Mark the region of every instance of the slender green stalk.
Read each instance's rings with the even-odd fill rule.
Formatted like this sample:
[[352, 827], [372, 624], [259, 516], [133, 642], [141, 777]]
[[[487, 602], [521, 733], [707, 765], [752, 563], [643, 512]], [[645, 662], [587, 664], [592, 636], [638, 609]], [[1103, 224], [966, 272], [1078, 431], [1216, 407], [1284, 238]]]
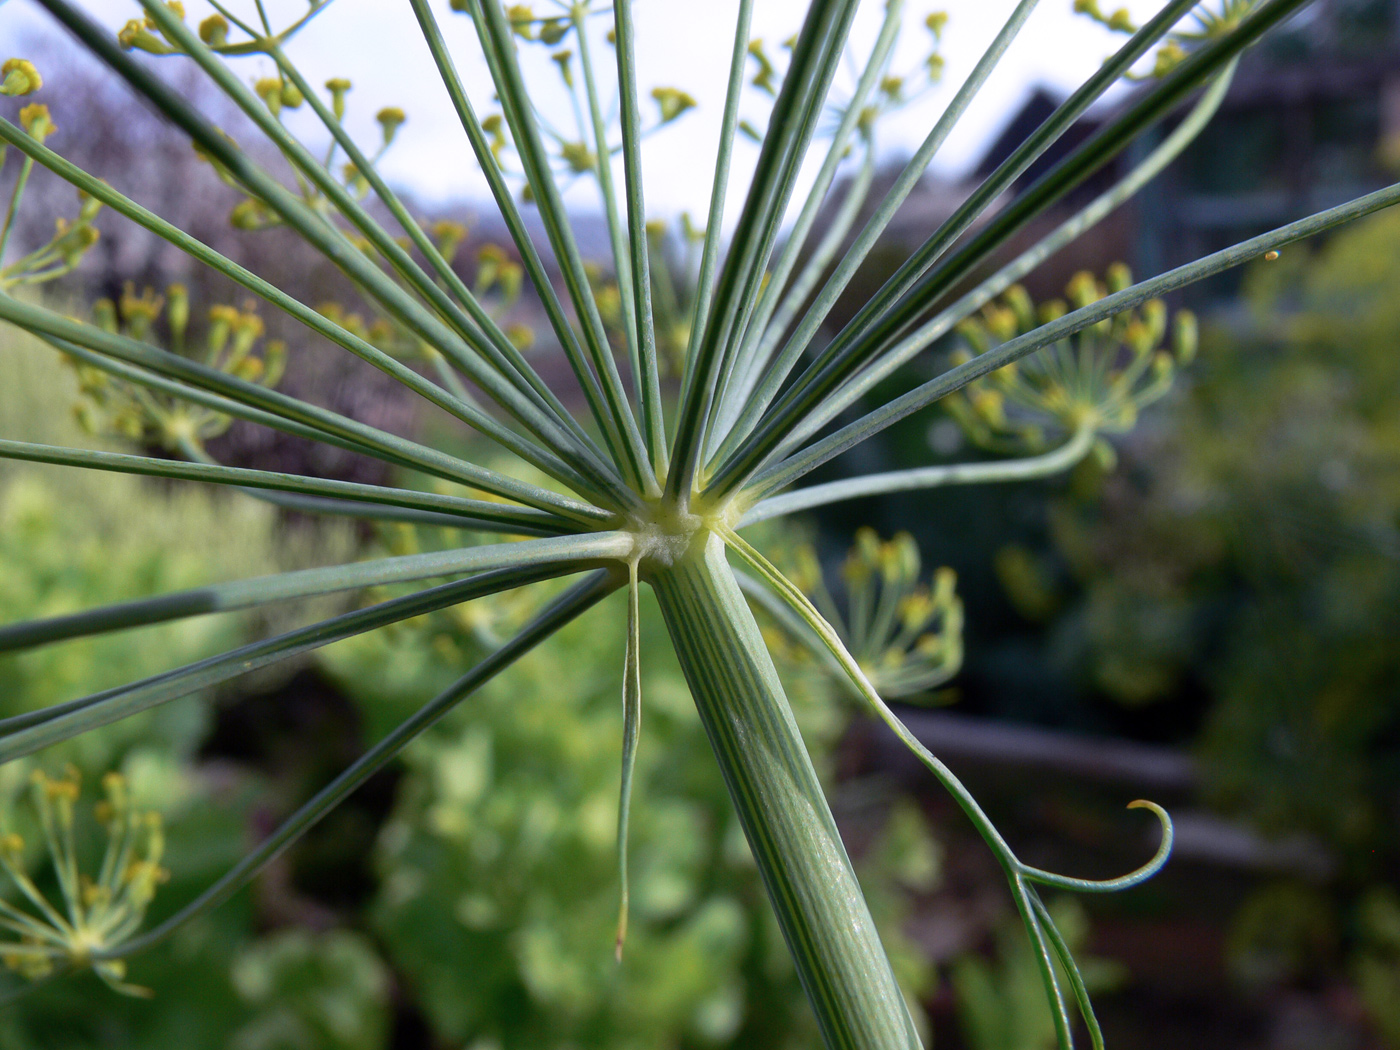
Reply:
[[0, 439], [0, 458], [77, 467], [130, 474], [179, 479], [361, 501], [397, 507], [433, 511], [460, 519], [460, 527], [518, 534], [557, 535], [574, 531], [569, 522], [549, 512], [447, 495], [267, 471], [75, 449]]
[[[274, 428], [286, 433], [327, 444], [412, 470], [417, 468], [412, 462], [328, 433], [250, 408], [238, 402], [169, 380], [149, 372], [106, 357], [62, 340], [45, 338], [45, 342], [69, 357], [140, 386], [240, 419]], [[307, 513], [357, 517], [385, 521], [400, 521], [455, 528], [461, 527], [463, 519], [444, 514], [310, 497], [294, 498], [250, 489], [245, 491], [264, 501]], [[182, 447], [182, 452], [193, 461], [202, 459]]]
[[479, 407], [468, 402], [456, 392], [445, 391], [375, 347], [279, 289], [118, 192], [103, 181], [83, 171], [33, 139], [9, 121], [0, 118], [0, 137], [20, 149], [69, 183], [280, 309], [312, 330], [359, 357], [468, 424], [481, 415]]
[[629, 482], [654, 495], [657, 491], [654, 472], [646, 458], [644, 443], [624, 391], [574, 235], [533, 115], [533, 110], [516, 57], [513, 35], [509, 22], [496, 0], [467, 0], [511, 131], [569, 294], [579, 316], [585, 344], [601, 382], [611, 422], [625, 459], [618, 465]]
[[[642, 410], [642, 425], [654, 471], [661, 468], [667, 457], [666, 432], [662, 406], [651, 294], [652, 282], [648, 247], [640, 149], [641, 131], [635, 56], [635, 37], [630, 0], [614, 0], [619, 100], [628, 219], [634, 337], [637, 341], [635, 381]], [[578, 30], [582, 55], [585, 45], [585, 35], [581, 26]]]
[[[634, 300], [634, 261], [629, 249], [629, 230], [623, 227], [613, 175], [612, 148], [593, 61], [587, 23], [589, 11], [585, 4], [575, 4], [570, 11], [588, 110], [588, 129], [580, 112], [577, 116], [580, 136], [586, 136], [590, 130], [593, 138], [594, 171], [601, 199], [613, 257], [614, 271], [623, 308], [621, 316], [624, 340], [634, 384], [638, 384], [642, 367], [638, 320], [636, 311], [627, 308]], [[571, 96], [577, 105], [576, 89], [569, 84]], [[643, 423], [642, 429], [646, 437], [647, 426]]]
[[211, 613], [236, 610], [275, 602], [369, 587], [505, 568], [568, 564], [581, 568], [630, 558], [636, 541], [628, 532], [604, 532], [591, 535], [564, 536], [446, 550], [295, 571], [206, 586], [57, 617], [0, 627], [0, 652], [46, 644], [65, 639]]
[[[714, 428], [715, 434], [712, 443], [721, 445], [736, 433], [737, 419], [766, 369], [781, 338], [840, 248], [864, 205], [875, 173], [876, 150], [873, 140], [867, 144], [865, 156], [827, 230], [797, 277], [783, 294], [782, 300], [767, 323], [754, 352], [746, 357], [740, 367], [741, 377], [731, 385], [733, 393], [722, 407]], [[715, 449], [707, 465], [712, 471], [719, 463], [719, 452]]]
[[813, 435], [872, 388], [953, 328], [956, 324], [1036, 269], [1040, 264], [1087, 231], [1139, 191], [1177, 157], [1197, 137], [1218, 110], [1230, 86], [1238, 60], [1234, 60], [1215, 80], [1183, 121], [1158, 146], [1125, 177], [1064, 222], [1044, 238], [911, 333], [854, 378], [831, 395], [791, 435], [779, 450], [783, 454]]
[[378, 450], [419, 470], [581, 521], [604, 522], [612, 519], [606, 511], [479, 467], [426, 446], [397, 437], [335, 413], [226, 374], [177, 355], [19, 301], [0, 294], [0, 318], [32, 332], [73, 344], [257, 407], [262, 410]]
[[877, 354], [932, 303], [938, 291], [994, 247], [1124, 148], [1133, 137], [1191, 92], [1203, 78], [1226, 66], [1238, 53], [1307, 0], [1274, 0], [1223, 38], [1193, 54], [1125, 114], [1089, 139], [997, 217], [947, 264], [927, 272], [985, 208], [1023, 172], [1063, 131], [1192, 5], [1187, 0], [1173, 0], [1018, 148], [882, 287], [763, 418], [751, 436], [717, 473], [711, 498], [719, 499], [742, 484], [816, 405]]
[[3, 264], [4, 257], [18, 214], [19, 206], [24, 194], [33, 166], [32, 158], [26, 157], [11, 193], [3, 220], [0, 224], [0, 264]]
[[[344, 517], [383, 522], [395, 522], [451, 529], [506, 532], [521, 535], [559, 535], [573, 530], [565, 528], [544, 533], [528, 530], [516, 533], [514, 528], [475, 524], [476, 519], [458, 515], [392, 506], [384, 504], [297, 494], [261, 488], [239, 486], [239, 491], [252, 498], [296, 513]], [[191, 462], [220, 466], [202, 447], [187, 439], [182, 439], [177, 443], [180, 454]]]
[[494, 201], [521, 256], [523, 266], [544, 307], [552, 328], [584, 393], [593, 419], [601, 431], [615, 463], [622, 461], [625, 455], [620, 444], [621, 436], [613, 425], [602, 387], [588, 363], [575, 331], [565, 313], [509, 187], [467, 95], [436, 20], [425, 0], [410, 0], [425, 40], [480, 168], [486, 178]]
[[624, 662], [623, 691], [622, 769], [620, 783], [617, 848], [620, 890], [619, 916], [615, 941], [615, 956], [620, 963], [627, 932], [629, 907], [628, 833], [632, 792], [641, 716], [640, 620], [638, 567], [635, 559], [628, 563], [628, 609], [626, 654]]
[[750, 393], [736, 423], [731, 427], [717, 453], [717, 459], [729, 456], [750, 433], [834, 305], [945, 141], [1020, 31], [1040, 0], [1020, 0], [930, 131], [816, 297], [757, 389]]
[[[508, 356], [481, 335], [481, 331], [305, 148], [274, 118], [263, 103], [159, 0], [140, 0], [164, 34], [183, 49], [344, 216], [351, 221], [398, 273], [451, 325], [450, 330], [403, 293], [381, 297], [387, 306], [401, 310], [403, 321], [453, 361], [498, 404], [549, 445], [572, 469], [591, 481], [592, 489], [626, 501], [631, 495], [601, 463], [594, 462], [568, 428], [553, 418], [552, 406], [523, 379]], [[494, 422], [484, 431], [518, 454], [558, 477], [538, 450]], [[366, 288], [378, 296], [384, 275], [360, 256], [355, 267], [357, 281], [373, 275]], [[277, 209], [279, 202], [297, 209], [287, 192], [264, 178], [256, 190], [272, 189], [269, 205]], [[314, 106], [320, 104], [312, 90], [306, 95]], [[483, 358], [491, 364], [489, 370], [477, 362]], [[462, 352], [468, 345], [474, 354]]]
[[[730, 401], [738, 393], [732, 378], [735, 370], [746, 374], [762, 362], [755, 360], [764, 342], [769, 321], [821, 209], [838, 169], [848, 153], [851, 139], [862, 119], [869, 98], [886, 71], [903, 15], [903, 0], [891, 0], [886, 7], [880, 31], [850, 99], [844, 107], [822, 164], [804, 203], [773, 266], [742, 338], [720, 370], [722, 389], [715, 403], [711, 430], [730, 414]], [[867, 154], [869, 158], [874, 146], [868, 145]]]
[[[1059, 1046], [1072, 1047], [1069, 1014], [1051, 955], [1053, 949], [1045, 931], [1054, 927], [1047, 914], [1044, 919], [1033, 909], [1038, 897], [1029, 883], [1037, 882], [1090, 892], [1112, 892], [1134, 886], [1154, 876], [1165, 865], [1173, 844], [1173, 824], [1164, 809], [1154, 803], [1136, 800], [1128, 808], [1149, 808], [1157, 818], [1162, 828], [1161, 844], [1152, 859], [1128, 875], [1113, 880], [1082, 880], [1057, 875], [1023, 864], [969, 792], [948, 767], [933, 755], [908, 729], [876, 691], [831, 624], [825, 620], [807, 597], [751, 546], [733, 532], [727, 532], [724, 540], [746, 561], [809, 628], [794, 635], [806, 643], [813, 637], [839, 664], [848, 680], [877, 715], [930, 771], [961, 808], [997, 858], [1009, 878], [1014, 901], [1040, 958], [1041, 975], [1055, 1019]], [[1067, 958], [1066, 969], [1078, 975], [1072, 958]]]
[[1086, 427], [1075, 432], [1065, 444], [1043, 455], [1018, 459], [913, 468], [834, 481], [763, 499], [745, 512], [739, 523], [740, 527], [840, 501], [888, 493], [919, 490], [956, 484], [992, 483], [1045, 477], [1068, 469], [1080, 461], [1092, 448], [1096, 437], [1095, 430]]
[[362, 151], [305, 79], [278, 47], [269, 52], [284, 74], [301, 91], [313, 110], [414, 244], [429, 262], [437, 276], [466, 309], [492, 350], [491, 361], [503, 375], [526, 385], [556, 424], [569, 431], [581, 452], [587, 456], [596, 470], [608, 471], [602, 452], [571, 416], [567, 409], [514, 345], [489, 312], [483, 307], [380, 175], [374, 164]]
[[192, 919], [206, 913], [233, 895], [332, 809], [403, 750], [413, 740], [483, 684], [618, 587], [614, 574], [603, 570], [579, 584], [554, 601], [526, 627], [442, 693], [431, 700], [333, 780], [220, 879], [182, 909], [146, 933], [96, 957], [100, 959], [128, 957], [154, 946]]
[[252, 671], [383, 626], [521, 586], [577, 571], [575, 563], [495, 570], [357, 610], [126, 685], [0, 721], [0, 762], [7, 762], [82, 733], [219, 684]]
[[668, 499], [687, 505], [696, 482], [706, 440], [705, 427], [729, 345], [741, 336], [756, 301], [767, 261], [777, 237], [782, 218], [841, 55], [857, 5], [853, 0], [813, 0], [794, 48], [790, 65], [776, 100], [745, 205], [731, 239], [729, 251], [719, 277], [704, 335], [697, 347], [683, 391], [666, 491]]
[[709, 323], [722, 238], [722, 226], [742, 88], [751, 21], [753, 0], [739, 0], [734, 40], [730, 61], [726, 93], [700, 267], [696, 282], [696, 296], [685, 357], [683, 402], [695, 396], [690, 391], [695, 373], [694, 360]]
[[[65, 0], [39, 1], [90, 49], [191, 138], [204, 153], [216, 161], [359, 286], [370, 291], [381, 305], [413, 332], [440, 348], [468, 349], [452, 331], [357, 249], [344, 235], [255, 164], [191, 106], [189, 102], [120, 49], [110, 35]], [[605, 485], [601, 492], [554, 454], [546, 452], [485, 413], [473, 410], [469, 422], [477, 430], [547, 473], [577, 489], [608, 502], [608, 495], [629, 502], [630, 491]], [[549, 421], [503, 386], [499, 375], [473, 362], [469, 354], [459, 361], [483, 388], [511, 406], [511, 412], [531, 417], [536, 425], [549, 429]], [[151, 9], [153, 20], [177, 22], [167, 10]], [[170, 31], [176, 37], [189, 31], [171, 24]]]
[[855, 1050], [912, 1050], [921, 1044], [884, 952], [768, 652], [725, 559], [723, 541], [711, 534], [675, 563], [648, 574], [717, 759], [828, 1047]]
[[762, 497], [789, 485], [796, 479], [885, 428], [986, 374], [1115, 314], [1260, 257], [1266, 253], [1400, 203], [1399, 183], [1252, 238], [1117, 292], [1014, 339], [915, 388], [758, 475], [748, 490]]

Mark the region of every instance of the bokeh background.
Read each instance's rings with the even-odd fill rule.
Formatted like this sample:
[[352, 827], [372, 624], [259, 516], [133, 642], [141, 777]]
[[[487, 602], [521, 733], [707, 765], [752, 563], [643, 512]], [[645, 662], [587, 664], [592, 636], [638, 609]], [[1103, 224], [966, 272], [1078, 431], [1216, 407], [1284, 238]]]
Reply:
[[[1124, 804], [1148, 796], [1177, 817], [1177, 855], [1160, 877], [1125, 895], [1056, 901], [1057, 915], [1082, 954], [1111, 1047], [1351, 1050], [1400, 1046], [1400, 214], [1384, 214], [1180, 294], [1203, 319], [1200, 355], [1116, 451], [1055, 480], [842, 503], [760, 538], [775, 552], [810, 544], [841, 602], [844, 561], [860, 526], [916, 537], [926, 570], [953, 568], [966, 612], [964, 667], [949, 684], [901, 708], [914, 731], [963, 776], [1028, 862], [1093, 878], [1128, 871], [1155, 848], [1156, 825]], [[45, 985], [0, 1006], [0, 1047], [288, 1050], [809, 1047], [817, 1038], [653, 604], [644, 599], [644, 719], [634, 813], [632, 931], [620, 966], [612, 955], [624, 607], [615, 599], [482, 691], [347, 802], [236, 899], [131, 964], [129, 980], [154, 990], [152, 999], [122, 998], [86, 974]], [[30, 769], [76, 764], [90, 783], [120, 767], [140, 799], [166, 815], [170, 874], [150, 917], [172, 913], [363, 749], [488, 650], [542, 598], [529, 591], [346, 642], [0, 769], [0, 792], [14, 805]], [[1400, 6], [1389, 0], [1322, 0], [1248, 56], [1215, 124], [1148, 190], [1026, 282], [1035, 299], [1059, 296], [1073, 274], [1123, 261], [1145, 276], [1392, 181], [1400, 158]], [[993, 859], [921, 768], [774, 633], [796, 708], [903, 982], [936, 1046], [974, 1050], [1048, 1050], [1054, 1042], [1038, 979]], [[340, 558], [440, 545], [440, 535], [312, 521], [230, 493], [6, 463], [0, 466], [0, 623]], [[161, 122], [12, 0], [0, 13], [5, 43], [42, 66], [58, 151], [310, 303], [354, 301], [332, 270], [283, 232], [234, 230], [227, 219], [238, 199]], [[13, 715], [132, 680], [346, 606], [328, 601], [251, 615], [211, 617], [0, 657], [0, 712]], [[1027, 60], [969, 141], [918, 188], [832, 321], [839, 322], [1062, 97], [1064, 85]], [[283, 388], [392, 431], [471, 448], [391, 382], [265, 317], [271, 334], [293, 339]], [[47, 347], [0, 331], [0, 435], [59, 444], [131, 448], [79, 427], [77, 378]], [[80, 272], [44, 294], [78, 314], [99, 298], [186, 281], [196, 304], [242, 301], [153, 239], [109, 216]], [[821, 478], [980, 455], [936, 405], [830, 465]], [[236, 425], [210, 447], [225, 462], [385, 483], [384, 467]], [[457, 197], [436, 183], [418, 186], [417, 212], [471, 227], [458, 265], [471, 278], [504, 235], [467, 181]], [[42, 244], [73, 192], [36, 174], [15, 238]], [[191, 72], [159, 67], [239, 138], [237, 114]], [[944, 367], [951, 342], [889, 382], [893, 393]], [[1095, 61], [1110, 45], [1089, 25], [1075, 53]], [[1074, 129], [1072, 144], [1131, 96], [1131, 87]], [[585, 195], [576, 194], [581, 229], [599, 228]], [[1070, 210], [1113, 179], [1109, 171], [1063, 206]], [[526, 292], [513, 318], [528, 325], [537, 309]], [[899, 171], [897, 134], [880, 180]]]

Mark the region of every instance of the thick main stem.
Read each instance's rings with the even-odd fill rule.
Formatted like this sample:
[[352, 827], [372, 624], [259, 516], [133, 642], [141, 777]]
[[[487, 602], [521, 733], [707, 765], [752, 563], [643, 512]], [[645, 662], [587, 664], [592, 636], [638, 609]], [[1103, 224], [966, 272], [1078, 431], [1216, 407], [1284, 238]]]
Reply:
[[919, 1050], [921, 1045], [759, 629], [729, 567], [721, 540], [712, 534], [672, 564], [648, 573], [695, 701], [828, 1048], [848, 1050]]

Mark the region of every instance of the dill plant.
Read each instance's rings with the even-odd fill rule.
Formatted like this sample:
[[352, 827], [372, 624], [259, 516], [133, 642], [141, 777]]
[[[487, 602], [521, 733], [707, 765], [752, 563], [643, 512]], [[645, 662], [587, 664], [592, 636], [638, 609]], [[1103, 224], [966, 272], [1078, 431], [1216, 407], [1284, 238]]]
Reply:
[[[1020, 860], [953, 774], [903, 727], [832, 617], [742, 537], [747, 525], [843, 499], [891, 491], [1042, 476], [1109, 449], [1103, 435], [1125, 429], [1192, 350], [1190, 319], [1169, 326], [1160, 296], [1395, 202], [1400, 186], [1384, 189], [1147, 279], [1079, 279], [1067, 302], [1032, 308], [1015, 282], [1124, 201], [1179, 153], [1218, 108], [1241, 52], [1307, 0], [1171, 0], [1143, 25], [1084, 0], [1074, 6], [1125, 37], [1118, 50], [960, 204], [836, 334], [823, 329], [833, 306], [1037, 4], [1020, 0], [870, 217], [855, 229], [871, 185], [878, 117], [919, 85], [890, 69], [904, 4], [888, 0], [879, 34], [848, 88], [833, 90], [858, 2], [813, 0], [783, 62], [748, 39], [753, 0], [739, 0], [711, 201], [690, 295], [653, 279], [661, 261], [645, 212], [640, 140], [654, 125], [680, 118], [694, 101], [677, 88], [657, 88], [644, 108], [631, 2], [552, 4], [545, 14], [491, 0], [451, 0], [449, 12], [407, 0], [514, 245], [496, 266], [497, 299], [530, 287], [577, 384], [570, 392], [546, 384], [487, 287], [470, 288], [451, 265], [459, 232], [420, 224], [375, 168], [406, 116], [393, 106], [378, 111], [381, 141], [368, 151], [344, 129], [349, 81], [311, 85], [288, 54], [295, 32], [330, 5], [318, 0], [278, 29], [260, 0], [243, 14], [223, 5], [193, 27], [180, 4], [149, 0], [116, 35], [63, 0], [36, 1], [182, 132], [242, 200], [230, 218], [242, 228], [286, 227], [342, 271], [375, 315], [372, 324], [311, 307], [153, 213], [44, 145], [53, 125], [41, 101], [0, 122], [0, 137], [20, 165], [0, 242], [3, 253], [36, 163], [80, 190], [80, 208], [45, 247], [0, 265], [0, 317], [80, 363], [94, 399], [177, 459], [48, 446], [5, 436], [0, 456], [233, 486], [306, 511], [415, 522], [505, 538], [251, 579], [0, 627], [1, 650], [302, 597], [448, 579], [179, 669], [0, 722], [3, 762], [332, 641], [545, 579], [579, 576], [510, 639], [398, 726], [206, 891], [153, 929], [84, 945], [67, 959], [117, 973], [116, 964], [229, 897], [335, 804], [482, 683], [617, 589], [630, 594], [618, 838], [624, 888], [629, 790], [641, 709], [638, 588], [651, 587], [828, 1047], [915, 1047], [919, 1042], [744, 592], [756, 595], [833, 665], [950, 792], [998, 858], [1027, 933], [1060, 1045], [1070, 1045], [1077, 1009], [1095, 1046], [1103, 1042], [1079, 971], [1039, 892], [1126, 890], [1157, 871], [1171, 848], [1170, 820], [1150, 802], [1164, 829], [1158, 854], [1130, 875], [1097, 883], [1040, 870]], [[172, 290], [163, 305], [133, 292], [129, 310], [87, 324], [22, 294], [73, 269], [95, 239], [98, 210], [147, 229], [316, 335], [380, 369], [526, 466], [507, 471], [380, 430], [276, 391], [267, 363], [277, 350], [202, 353], [185, 341]], [[808, 473], [908, 415], [952, 394], [973, 437], [1011, 457], [800, 486]], [[210, 458], [202, 437], [234, 418], [348, 450], [447, 483], [430, 492], [226, 466]], [[1171, 133], [1113, 186], [988, 278], [972, 279], [1009, 239], [1188, 98], [1193, 106]], [[287, 166], [280, 174], [215, 126], [132, 51], [183, 57], [219, 87]], [[1009, 202], [1005, 194], [1108, 88], [1141, 68], [1148, 82], [1097, 132]], [[517, 51], [548, 47], [576, 108], [573, 132], [555, 130], [536, 109]], [[560, 187], [579, 177], [595, 181], [607, 223], [610, 267], [584, 260]], [[897, 398], [870, 406], [881, 382], [957, 328], [969, 346], [967, 357]], [[762, 144], [738, 220], [726, 240], [720, 232], [736, 134]], [[499, 112], [476, 108], [456, 70], [469, 61], [489, 68]], [[42, 89], [42, 72], [18, 57], [3, 64], [0, 92], [26, 97]], [[283, 121], [304, 106], [325, 126], [330, 149], [315, 154]], [[469, 18], [480, 48], [456, 55], [443, 38], [438, 16]], [[741, 118], [741, 95], [747, 82], [772, 100], [765, 127]], [[259, 55], [275, 72], [248, 85], [229, 59]], [[821, 143], [813, 189], [797, 200], [798, 171]], [[805, 247], [832, 195], [835, 217], [817, 245]], [[535, 209], [548, 246], [533, 243], [525, 208]], [[920, 77], [940, 73], [936, 49]], [[909, 575], [892, 562], [891, 587]], [[836, 181], [853, 155], [856, 175]]]

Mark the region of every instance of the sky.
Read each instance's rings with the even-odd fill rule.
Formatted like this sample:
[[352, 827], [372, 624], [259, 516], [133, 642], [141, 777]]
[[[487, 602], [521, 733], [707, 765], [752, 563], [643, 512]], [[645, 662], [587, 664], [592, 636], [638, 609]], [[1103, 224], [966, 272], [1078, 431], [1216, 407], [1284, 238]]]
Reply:
[[[485, 188], [406, 0], [336, 0], [295, 38], [288, 52], [313, 84], [340, 75], [355, 84], [348, 98], [347, 123], [362, 143], [374, 145], [380, 135], [372, 117], [382, 105], [399, 105], [409, 116], [380, 168], [392, 183], [435, 205], [484, 199]], [[648, 214], [672, 217], [685, 210], [700, 218], [708, 206], [738, 0], [635, 0], [639, 80], [644, 93], [656, 86], [677, 86], [697, 99], [697, 108], [646, 138], [642, 152]], [[1042, 84], [1065, 94], [1094, 71], [1122, 39], [1071, 13], [1071, 0], [1043, 0], [935, 160], [933, 171], [952, 176], [968, 169], [1027, 95]], [[936, 9], [949, 14], [940, 50], [946, 62], [940, 84], [914, 104], [881, 122], [879, 137], [883, 158], [906, 157], [920, 142], [1012, 8], [1015, 0], [908, 0], [891, 72], [916, 72], [931, 43], [923, 18]], [[492, 110], [492, 89], [468, 18], [439, 1], [439, 19], [478, 114]], [[560, 127], [572, 127], [569, 105], [546, 47], [525, 45], [521, 59], [545, 117]], [[780, 43], [800, 27], [805, 0], [755, 0], [752, 32], [776, 59], [784, 56]], [[47, 15], [31, 0], [0, 0], [0, 50], [10, 50], [37, 33], [54, 31]], [[868, 54], [885, 12], [885, 2], [864, 0], [853, 30], [848, 58]], [[735, 219], [758, 149], [740, 137], [727, 198], [726, 225]], [[116, 29], [139, 9], [135, 0], [78, 0], [96, 19]], [[266, 0], [274, 27], [285, 25], [305, 11], [305, 0]], [[570, 205], [583, 209], [597, 206], [596, 187], [581, 179], [567, 191]], [[312, 143], [326, 140], [304, 108], [292, 125]], [[240, 59], [235, 67], [250, 80], [271, 70], [270, 59]], [[847, 94], [855, 81], [854, 62], [847, 62], [836, 78], [833, 94]], [[1137, 19], [1147, 18], [1161, 5], [1153, 0], [1122, 0]], [[741, 111], [761, 125], [767, 111], [760, 96], [751, 95]], [[594, 59], [604, 73], [612, 72], [612, 51], [598, 39]], [[192, 24], [211, 12], [203, 0], [184, 0]], [[535, 0], [535, 12], [543, 17], [559, 10], [554, 0]], [[254, 16], [254, 0], [230, 0], [232, 10]], [[821, 157], [817, 148], [803, 173], [810, 180]], [[643, 98], [648, 116], [655, 111], [650, 99]]]

